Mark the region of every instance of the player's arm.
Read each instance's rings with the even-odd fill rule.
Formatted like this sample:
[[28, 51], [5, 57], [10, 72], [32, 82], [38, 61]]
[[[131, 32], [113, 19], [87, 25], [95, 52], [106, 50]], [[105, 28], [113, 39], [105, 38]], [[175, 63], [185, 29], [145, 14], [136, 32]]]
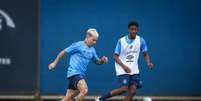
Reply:
[[68, 47], [59, 53], [56, 58], [48, 67], [50, 69], [56, 68], [55, 67], [62, 58], [67, 54], [71, 54], [78, 51], [79, 45], [78, 43], [74, 43], [72, 44]]
[[65, 55], [66, 54], [64, 50], [60, 52], [55, 59], [51, 64], [50, 63], [48, 67], [51, 71], [51, 69], [55, 68], [58, 63]]
[[144, 59], [147, 65], [151, 70], [154, 66], [150, 59], [150, 57], [147, 51], [147, 46], [145, 41], [142, 37], [140, 40], [141, 40], [141, 47], [140, 47], [142, 52], [143, 52]]
[[121, 51], [121, 45], [120, 40], [119, 40], [116, 46], [115, 51], [113, 57], [116, 63], [120, 65], [124, 70], [125, 72], [130, 73], [131, 71], [129, 67], [128, 67], [124, 64], [122, 62], [119, 58], [119, 55]]
[[132, 71], [128, 68], [130, 67], [128, 67], [124, 64], [122, 62], [119, 58], [119, 55], [115, 53], [113, 56], [114, 59], [116, 63], [120, 65], [125, 71], [125, 72], [130, 73]]
[[101, 65], [102, 64], [106, 64], [108, 62], [108, 58], [106, 56], [102, 56], [100, 59], [97, 55], [95, 50], [94, 48], [93, 56], [92, 60], [93, 60], [95, 64]]
[[150, 57], [148, 53], [149, 52], [143, 52], [145, 62], [146, 62], [147, 65], [151, 70], [154, 66], [152, 62], [151, 63]]

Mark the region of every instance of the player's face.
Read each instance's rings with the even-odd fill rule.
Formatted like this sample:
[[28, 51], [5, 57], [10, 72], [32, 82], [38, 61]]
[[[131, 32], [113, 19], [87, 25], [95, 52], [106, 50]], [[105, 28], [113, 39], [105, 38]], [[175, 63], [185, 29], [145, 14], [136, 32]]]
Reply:
[[138, 29], [137, 28], [136, 26], [130, 26], [128, 30], [130, 34], [137, 34]]
[[89, 37], [88, 40], [88, 44], [91, 46], [95, 44], [96, 44], [97, 40], [97, 38], [92, 36], [93, 37]]

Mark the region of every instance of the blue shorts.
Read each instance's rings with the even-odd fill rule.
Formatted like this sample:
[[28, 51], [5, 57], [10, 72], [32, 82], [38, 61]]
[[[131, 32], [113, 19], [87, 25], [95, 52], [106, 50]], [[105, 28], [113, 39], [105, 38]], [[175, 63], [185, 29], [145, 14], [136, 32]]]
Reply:
[[83, 79], [85, 79], [85, 77], [81, 75], [77, 74], [79, 75], [74, 75], [68, 78], [69, 83], [68, 84], [68, 89], [77, 90], [78, 89], [77, 86], [78, 82]]
[[142, 86], [142, 81], [140, 80], [140, 76], [141, 75], [137, 74], [132, 75], [126, 74], [122, 75], [119, 75], [118, 78], [119, 82], [121, 87], [125, 86], [129, 86], [134, 85], [138, 88], [141, 88]]

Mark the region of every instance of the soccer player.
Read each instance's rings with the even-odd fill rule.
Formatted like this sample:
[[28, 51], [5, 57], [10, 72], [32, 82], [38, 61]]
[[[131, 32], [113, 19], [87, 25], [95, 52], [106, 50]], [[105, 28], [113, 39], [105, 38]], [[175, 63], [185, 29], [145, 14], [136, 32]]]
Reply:
[[[89, 64], [90, 60], [97, 64], [103, 64], [107, 63], [108, 60], [107, 57], [103, 56], [102, 58], [99, 58], [96, 53], [95, 48], [92, 46], [97, 43], [96, 42], [98, 38], [99, 35], [96, 29], [88, 29], [87, 34], [86, 32], [86, 37], [84, 41], [79, 41], [74, 43], [59, 53], [55, 60], [50, 64], [49, 65], [48, 67], [50, 70], [54, 68], [61, 59], [67, 54], [71, 55], [70, 56], [70, 61], [67, 73], [67, 76], [69, 83], [66, 95], [62, 100], [63, 101], [71, 101], [75, 98], [76, 101], [83, 101], [84, 97], [87, 95], [88, 89], [87, 84], [85, 80], [85, 73], [87, 69], [87, 65]], [[77, 96], [77, 97], [74, 96], [78, 95]], [[79, 91], [79, 95], [78, 93]]]
[[146, 63], [150, 69], [154, 66], [150, 60], [150, 58], [147, 51], [147, 46], [144, 39], [138, 35], [137, 34], [138, 28], [138, 24], [136, 21], [132, 21], [128, 24], [128, 28], [129, 34], [119, 39], [114, 52], [114, 56], [116, 73], [118, 79], [120, 84], [120, 87], [107, 93], [106, 94], [96, 98], [95, 100], [98, 101], [104, 101], [109, 98], [114, 96], [122, 94], [127, 92], [129, 94], [122, 100], [127, 101], [131, 101], [133, 97], [136, 93], [137, 88], [141, 88], [142, 84], [142, 82], [140, 79], [140, 75], [138, 67], [138, 60], [140, 52], [142, 52]]

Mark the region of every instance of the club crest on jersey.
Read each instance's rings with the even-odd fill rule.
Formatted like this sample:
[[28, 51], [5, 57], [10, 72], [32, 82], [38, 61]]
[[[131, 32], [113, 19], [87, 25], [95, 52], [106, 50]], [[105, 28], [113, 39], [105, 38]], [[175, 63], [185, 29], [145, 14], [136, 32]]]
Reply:
[[136, 51], [140, 48], [140, 44], [136, 44], [134, 48], [135, 52]]
[[89, 59], [93, 58], [91, 57], [93, 56], [91, 51], [89, 51], [83, 50], [82, 53], [84, 56], [82, 57]]

